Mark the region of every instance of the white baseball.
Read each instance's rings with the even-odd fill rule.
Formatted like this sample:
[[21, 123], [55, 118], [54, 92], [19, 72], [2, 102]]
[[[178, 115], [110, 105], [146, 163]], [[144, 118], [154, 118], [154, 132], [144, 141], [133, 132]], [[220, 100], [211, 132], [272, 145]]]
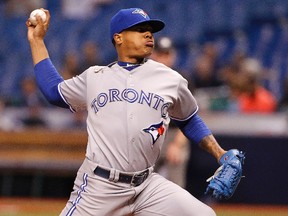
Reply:
[[30, 15], [29, 21], [30, 21], [32, 25], [36, 26], [37, 25], [37, 21], [36, 16], [37, 15], [41, 17], [43, 22], [47, 21], [46, 20], [46, 14], [43, 10], [39, 9], [36, 9], [32, 11]]

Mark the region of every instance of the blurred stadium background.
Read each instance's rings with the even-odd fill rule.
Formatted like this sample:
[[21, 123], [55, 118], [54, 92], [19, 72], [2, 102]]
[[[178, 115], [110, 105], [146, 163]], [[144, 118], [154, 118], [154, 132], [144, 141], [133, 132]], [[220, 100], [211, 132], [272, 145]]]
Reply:
[[[86, 115], [75, 117], [67, 111], [42, 104], [41, 110], [35, 109], [30, 110], [19, 104], [19, 95], [23, 95], [22, 82], [24, 78], [33, 77], [33, 68], [29, 46], [26, 39], [26, 29], [25, 22], [30, 12], [37, 5], [49, 9], [52, 16], [49, 32], [45, 40], [52, 60], [57, 68], [62, 70], [68, 53], [80, 53], [85, 42], [91, 41], [97, 44], [102, 63], [107, 64], [115, 60], [116, 56], [109, 35], [109, 19], [121, 8], [140, 7], [147, 11], [152, 18], [156, 17], [166, 21], [166, 28], [154, 37], [167, 36], [171, 38], [177, 51], [176, 67], [181, 71], [190, 71], [205, 43], [210, 42], [217, 47], [219, 62], [223, 65], [231, 61], [235, 53], [239, 52], [259, 60], [266, 69], [263, 80], [263, 86], [271, 91], [279, 101], [285, 94], [285, 81], [288, 76], [287, 66], [288, 62], [288, 0], [282, 0], [134, 0], [102, 0], [91, 14], [75, 16], [64, 13], [63, 5], [65, 1], [34, 1], [0, 0], [0, 100], [6, 101], [0, 111], [0, 215], [57, 215], [67, 200], [71, 190], [76, 172], [84, 157], [86, 142], [86, 133], [81, 120]], [[239, 148], [247, 153], [244, 177], [232, 199], [218, 203], [203, 196], [206, 185], [205, 181], [217, 167], [214, 160], [196, 148], [191, 149], [191, 156], [188, 165], [190, 171], [187, 175], [187, 189], [198, 198], [214, 206], [221, 215], [288, 215], [288, 184], [286, 183], [288, 166], [287, 158], [288, 146], [288, 109], [267, 114], [251, 114], [219, 112], [204, 110], [202, 116], [225, 148]], [[45, 126], [34, 119], [31, 124], [23, 124], [23, 118], [31, 114], [39, 112]], [[4, 121], [8, 117], [14, 121]], [[39, 123], [29, 127], [34, 122]]]

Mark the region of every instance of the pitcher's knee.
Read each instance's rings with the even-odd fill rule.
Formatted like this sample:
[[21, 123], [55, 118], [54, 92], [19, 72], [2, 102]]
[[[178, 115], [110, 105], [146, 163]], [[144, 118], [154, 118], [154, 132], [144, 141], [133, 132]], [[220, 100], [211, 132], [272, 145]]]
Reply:
[[[216, 214], [214, 210], [210, 207], [208, 205], [207, 210], [207, 211], [205, 215], [206, 216], [216, 216]], [[204, 216], [204, 215], [203, 214], [203, 216]]]
[[216, 216], [216, 214], [214, 210], [209, 206], [203, 203], [203, 205], [199, 208], [197, 210], [195, 216]]

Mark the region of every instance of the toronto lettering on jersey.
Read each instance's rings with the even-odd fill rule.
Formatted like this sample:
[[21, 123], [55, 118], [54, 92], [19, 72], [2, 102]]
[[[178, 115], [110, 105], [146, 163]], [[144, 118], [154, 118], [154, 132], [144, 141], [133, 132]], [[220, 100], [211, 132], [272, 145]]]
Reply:
[[102, 92], [98, 94], [96, 98], [94, 98], [93, 102], [92, 100], [91, 107], [94, 111], [96, 113], [103, 107], [108, 103], [118, 102], [122, 102], [125, 101], [131, 103], [137, 103], [145, 105], [145, 104], [154, 109], [157, 110], [161, 109], [161, 117], [166, 118], [168, 114], [167, 115], [168, 106], [169, 108], [169, 103], [164, 103], [164, 98], [159, 95], [152, 93], [145, 93], [142, 89], [139, 93], [137, 90], [131, 88], [127, 88], [123, 90], [118, 90], [120, 89], [112, 88], [114, 89], [109, 89], [108, 92]]

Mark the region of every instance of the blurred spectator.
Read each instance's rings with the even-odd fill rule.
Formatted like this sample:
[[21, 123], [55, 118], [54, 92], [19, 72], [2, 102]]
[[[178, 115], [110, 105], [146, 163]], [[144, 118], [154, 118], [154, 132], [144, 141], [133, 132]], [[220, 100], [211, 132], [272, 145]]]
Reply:
[[195, 63], [193, 60], [193, 64], [190, 75], [188, 79], [190, 83], [190, 89], [194, 95], [197, 101], [201, 111], [220, 110], [226, 109], [227, 104], [226, 103], [227, 91], [224, 86], [225, 86], [224, 79], [221, 71], [221, 67], [222, 63], [220, 62], [219, 55], [216, 45], [212, 42], [206, 42], [202, 47], [199, 54], [196, 57]]
[[193, 91], [198, 88], [209, 87], [213, 87], [222, 85], [222, 83], [217, 72], [218, 72], [219, 66], [218, 57], [218, 53], [216, 47], [213, 43], [209, 42], [207, 42], [203, 47], [202, 52], [198, 57], [196, 60], [195, 66], [193, 66], [190, 83], [191, 81], [193, 85]]
[[238, 99], [239, 101], [239, 108], [240, 112], [245, 113], [270, 113], [276, 111], [276, 107], [277, 103], [275, 96], [268, 90], [264, 88], [261, 84], [261, 73], [263, 69], [259, 61], [255, 59], [247, 58], [241, 65], [240, 70], [236, 80], [233, 81], [238, 83], [238, 85], [241, 92]]
[[[175, 183], [182, 187], [186, 186], [185, 185], [186, 165], [189, 155], [189, 147], [187, 138], [183, 134], [171, 121], [163, 148], [162, 153], [159, 159], [155, 168], [155, 171]], [[169, 67], [176, 70], [178, 72], [180, 72], [176, 67], [177, 52], [172, 41], [169, 37], [159, 37], [155, 42], [155, 47], [153, 52], [151, 56], [151, 59], [164, 64]]]
[[96, 65], [103, 65], [102, 57], [99, 51], [98, 44], [97, 46], [96, 42], [90, 41], [85, 41], [82, 46], [82, 55], [80, 61], [81, 61], [80, 66], [81, 64], [80, 71], [81, 73], [90, 67]]
[[175, 48], [173, 44], [171, 39], [168, 37], [160, 37], [159, 39], [155, 41], [155, 45], [154, 50], [151, 56], [152, 59], [156, 61], [164, 64], [169, 67], [174, 68], [175, 68], [176, 60], [177, 57]]
[[21, 119], [22, 122], [24, 127], [29, 128], [46, 127], [47, 127], [47, 123], [46, 122], [42, 116], [44, 114], [40, 111], [42, 111], [42, 107], [37, 104], [26, 107], [28, 108], [27, 109], [27, 112]]
[[277, 107], [277, 111], [284, 112], [286, 112], [287, 114], [288, 110], [288, 78], [287, 78], [284, 80], [283, 91], [282, 97], [281, 97], [279, 102], [278, 103]]
[[41, 8], [46, 8], [46, 1], [44, 0], [38, 1], [40, 0], [7, 0], [6, 3], [6, 8], [5, 12], [8, 17], [28, 17], [28, 16], [34, 9]]
[[80, 59], [78, 55], [73, 52], [70, 52], [65, 55], [61, 71], [61, 74], [64, 79], [68, 79], [77, 75], [78, 75], [83, 72], [90, 67], [96, 65], [103, 65], [101, 56], [99, 52], [98, 47], [96, 43], [92, 41], [85, 41], [82, 46], [81, 48], [82, 54]]
[[21, 86], [21, 95], [18, 102], [19, 104], [19, 106], [26, 107], [37, 105], [42, 106], [46, 106], [47, 104], [47, 102], [46, 101], [37, 87], [37, 85], [34, 78], [30, 77], [27, 77], [23, 79], [20, 84]]
[[6, 101], [4, 99], [0, 98], [0, 131], [15, 131], [21, 129], [21, 124], [18, 124], [18, 122], [10, 116], [8, 111], [6, 107]]
[[72, 52], [68, 52], [64, 57], [63, 66], [62, 64], [61, 74], [63, 78], [64, 79], [68, 79], [80, 74], [82, 72], [79, 68], [79, 60], [78, 56], [74, 53]]
[[241, 65], [245, 60], [247, 58], [245, 53], [236, 51], [232, 57], [231, 62], [230, 62], [219, 69], [218, 74], [223, 85], [220, 89], [219, 87], [211, 89], [208, 108], [211, 111], [221, 111], [238, 112], [240, 111], [239, 106], [238, 98], [241, 93], [241, 89], [239, 86], [238, 78]]
[[[242, 53], [236, 53], [230, 64], [224, 67], [220, 70], [221, 78], [225, 87], [216, 89], [216, 88], [209, 89], [204, 92], [205, 93], [201, 92], [201, 96], [205, 95], [206, 99], [207, 109], [213, 111], [229, 111], [243, 113], [265, 113], [274, 112], [276, 109], [276, 97], [267, 89], [262, 86], [262, 73], [263, 69], [260, 62], [257, 60], [252, 58], [248, 58]], [[195, 95], [199, 95], [199, 91], [197, 91]], [[200, 102], [202, 102], [200, 97]]]
[[235, 77], [239, 71], [240, 69], [240, 67], [243, 62], [247, 57], [245, 53], [236, 51], [233, 55], [231, 61], [226, 65], [225, 65], [219, 69], [219, 76], [222, 83], [225, 84], [230, 83], [231, 80], [235, 79]]
[[38, 90], [35, 80], [32, 78], [28, 77], [28, 78], [23, 79], [21, 83], [22, 95], [24, 97], [20, 98], [22, 99], [21, 104], [22, 106], [27, 108], [27, 113], [24, 114], [21, 118], [22, 123], [27, 127], [45, 127], [46, 123], [43, 116], [42, 115], [42, 109], [47, 102], [40, 96], [42, 96]]
[[114, 1], [112, 0], [80, 0], [82, 1], [76, 0], [63, 0], [61, 1], [62, 5], [62, 13], [65, 18], [70, 19], [87, 19], [95, 17], [97, 13], [99, 6], [107, 4], [109, 4]]
[[[181, 164], [185, 165], [187, 161], [187, 159], [189, 155], [188, 150], [187, 152], [189, 146], [187, 146], [188, 144], [188, 140], [180, 130], [177, 130], [173, 137], [168, 144], [168, 146], [166, 152], [166, 158], [167, 162], [174, 166], [174, 168], [178, 168], [176, 166]], [[184, 186], [184, 180], [181, 180], [182, 184], [179, 185]], [[183, 172], [181, 175], [186, 173]]]

